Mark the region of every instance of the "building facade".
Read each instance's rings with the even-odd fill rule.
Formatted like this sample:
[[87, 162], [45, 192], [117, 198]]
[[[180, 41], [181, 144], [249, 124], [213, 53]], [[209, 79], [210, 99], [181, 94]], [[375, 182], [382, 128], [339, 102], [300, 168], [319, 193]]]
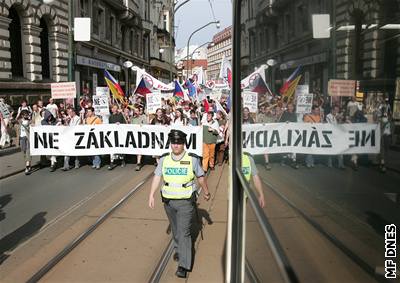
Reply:
[[68, 9], [67, 0], [56, 1], [51, 5], [42, 4], [38, 1], [22, 0], [8, 0], [0, 2], [0, 96], [7, 97], [9, 103], [17, 106], [25, 95], [31, 103], [40, 97], [50, 94], [50, 81], [67, 81], [68, 25]]
[[[400, 1], [396, 0], [380, 1], [372, 1], [358, 0], [354, 1], [342, 0], [333, 1], [325, 0], [299, 0], [295, 1], [279, 0], [244, 0], [242, 12], [242, 71], [246, 74], [250, 73], [256, 67], [266, 63], [270, 59], [274, 59], [278, 64], [269, 68], [266, 75], [273, 91], [277, 91], [284, 81], [298, 66], [302, 66], [303, 77], [301, 83], [309, 85], [311, 91], [326, 94], [328, 81], [333, 78], [342, 79], [354, 79], [360, 81], [360, 90], [365, 93], [380, 92], [394, 100], [394, 89], [396, 77], [400, 76], [400, 39], [397, 35], [399, 30], [387, 28], [387, 24], [400, 23]], [[313, 39], [312, 14], [329, 14], [331, 21], [331, 37], [327, 39]]]
[[208, 79], [214, 80], [218, 79], [220, 71], [221, 63], [224, 56], [230, 61], [232, 61], [232, 27], [228, 27], [214, 35], [212, 41], [214, 44], [208, 46], [207, 58], [208, 64], [207, 71]]
[[[169, 16], [173, 8], [173, 0], [158, 1], [146, 0], [82, 0], [74, 2], [73, 13], [72, 17], [91, 17], [91, 40], [86, 42], [74, 42], [73, 53], [74, 60], [72, 76], [76, 82], [78, 95], [94, 95], [97, 86], [105, 86], [104, 73], [106, 69], [117, 79], [126, 92], [132, 91], [134, 87], [136, 72], [124, 67], [124, 62], [129, 61], [134, 65], [145, 69], [156, 77], [166, 81], [176, 73], [173, 66], [174, 40], [172, 35], [173, 25], [173, 18]], [[68, 21], [69, 13], [68, 0], [58, 0], [44, 5], [43, 1], [31, 0], [6, 0], [0, 2], [0, 96], [5, 97], [11, 105], [18, 105], [23, 98], [27, 98], [30, 104], [41, 98], [46, 98], [50, 96], [50, 83], [68, 81]]]

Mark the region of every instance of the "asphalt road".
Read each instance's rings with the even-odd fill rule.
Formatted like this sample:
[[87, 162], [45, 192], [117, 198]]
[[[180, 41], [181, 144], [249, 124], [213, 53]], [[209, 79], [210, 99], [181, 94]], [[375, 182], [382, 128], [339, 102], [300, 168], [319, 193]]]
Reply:
[[112, 189], [116, 189], [116, 184], [123, 184], [125, 180], [129, 180], [133, 175], [138, 173], [134, 171], [134, 165], [129, 164], [124, 168], [117, 167], [112, 171], [108, 171], [105, 166], [99, 170], [95, 170], [88, 166], [84, 166], [78, 169], [73, 169], [67, 172], [59, 170], [50, 174], [49, 168], [40, 169], [28, 177], [21, 173], [12, 177], [1, 180], [0, 209], [0, 243], [1, 249], [0, 254], [14, 249], [37, 233], [53, 225], [62, 223], [71, 214], [78, 209], [82, 210], [81, 215], [83, 215], [90, 202], [103, 192], [112, 193]]
[[275, 164], [271, 171], [267, 171], [259, 165], [260, 175], [264, 181], [264, 186], [270, 186], [282, 194], [321, 226], [325, 230], [347, 246], [354, 253], [373, 266], [379, 267], [384, 263], [382, 259], [384, 254], [384, 239], [385, 225], [394, 224], [400, 228], [400, 204], [397, 199], [400, 192], [400, 174], [389, 171], [385, 174], [379, 173], [376, 167], [360, 167], [357, 172], [349, 168], [343, 171], [335, 168], [329, 168], [320, 164], [310, 170], [302, 166], [298, 171], [288, 166], [282, 166]]

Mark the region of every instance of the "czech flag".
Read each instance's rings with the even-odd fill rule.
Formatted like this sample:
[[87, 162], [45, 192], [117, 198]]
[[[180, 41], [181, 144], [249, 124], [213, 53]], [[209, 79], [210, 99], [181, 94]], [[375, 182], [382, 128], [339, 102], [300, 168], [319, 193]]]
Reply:
[[283, 96], [288, 96], [288, 97], [292, 96], [301, 78], [301, 75], [299, 75], [301, 66], [300, 68], [300, 66], [295, 69], [295, 70], [286, 81], [280, 90], [280, 94]]
[[107, 84], [107, 85], [111, 92], [114, 98], [119, 100], [123, 100], [125, 96], [124, 92], [119, 84], [115, 78], [106, 70], [105, 69], [104, 74], [105, 80]]
[[146, 80], [142, 77], [142, 78], [134, 93], [134, 94], [138, 94], [145, 97], [146, 95], [147, 94], [152, 92], [151, 89], [151, 88]]
[[259, 76], [254, 83], [254, 86], [252, 90], [253, 92], [257, 92], [259, 94], [265, 94], [269, 90], [266, 84], [261, 76]]
[[184, 93], [182, 88], [178, 81], [175, 81], [175, 86], [174, 90], [173, 97], [178, 101], [182, 99], [184, 99]]

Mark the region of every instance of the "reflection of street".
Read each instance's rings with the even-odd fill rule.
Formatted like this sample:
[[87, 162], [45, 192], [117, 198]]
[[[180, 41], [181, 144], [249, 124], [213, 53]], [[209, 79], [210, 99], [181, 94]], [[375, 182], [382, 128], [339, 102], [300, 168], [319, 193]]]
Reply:
[[361, 167], [357, 172], [350, 169], [344, 171], [319, 165], [312, 169], [304, 169], [294, 170], [289, 167], [276, 165], [271, 172], [259, 168], [265, 187], [270, 186], [286, 197], [308, 216], [321, 225], [323, 229], [335, 237], [359, 257], [366, 261], [372, 267], [384, 265], [382, 260], [384, 244], [384, 225], [391, 224], [400, 225], [400, 206], [391, 195], [400, 193], [398, 185], [400, 181], [400, 175], [391, 171], [383, 175], [373, 167]]

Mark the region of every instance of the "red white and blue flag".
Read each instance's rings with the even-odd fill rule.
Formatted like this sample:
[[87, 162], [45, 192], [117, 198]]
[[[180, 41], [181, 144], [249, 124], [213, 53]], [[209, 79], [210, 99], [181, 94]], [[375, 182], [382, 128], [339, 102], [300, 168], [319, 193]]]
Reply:
[[285, 82], [281, 88], [280, 90], [280, 94], [283, 96], [291, 96], [293, 93], [296, 87], [299, 82], [301, 77], [300, 72], [301, 68], [300, 66], [295, 69], [295, 70]]
[[181, 86], [178, 81], [175, 80], [175, 86], [173, 96], [175, 99], [179, 101], [179, 100], [184, 99], [184, 92]]
[[142, 77], [142, 78], [134, 93], [145, 97], [148, 93], [152, 93], [151, 88], [151, 87], [147, 81]]

